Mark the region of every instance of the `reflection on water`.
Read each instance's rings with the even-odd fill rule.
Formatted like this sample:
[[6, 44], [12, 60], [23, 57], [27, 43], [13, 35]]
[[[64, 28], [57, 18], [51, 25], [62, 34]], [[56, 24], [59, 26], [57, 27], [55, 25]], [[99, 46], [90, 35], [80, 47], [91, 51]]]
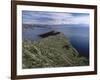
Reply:
[[32, 29], [28, 28], [27, 30], [23, 30], [22, 35], [23, 40], [37, 40], [41, 39], [38, 35], [48, 32], [54, 30], [60, 32], [61, 32], [68, 38], [71, 43], [77, 50], [80, 54], [87, 57], [88, 59], [89, 57], [89, 27], [84, 25], [85, 26], [77, 25], [78, 26], [68, 25], [69, 26], [65, 25], [64, 26], [62, 25], [57, 26], [53, 25], [51, 26], [44, 27], [42, 26], [43, 27], [38, 27], [34, 26], [34, 29]]

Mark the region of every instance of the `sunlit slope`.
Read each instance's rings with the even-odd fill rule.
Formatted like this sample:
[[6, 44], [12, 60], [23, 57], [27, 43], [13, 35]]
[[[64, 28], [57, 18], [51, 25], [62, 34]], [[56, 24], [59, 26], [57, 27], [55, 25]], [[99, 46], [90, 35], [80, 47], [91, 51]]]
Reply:
[[23, 41], [23, 50], [22, 48], [23, 55], [22, 60], [23, 66], [21, 67], [26, 68], [37, 68], [52, 67], [61, 67], [76, 66], [84, 66], [89, 65], [88, 60], [84, 57], [80, 55], [79, 54], [76, 49], [72, 46], [69, 40], [61, 33], [56, 35], [55, 35], [44, 38], [40, 39], [42, 40], [36, 41]]

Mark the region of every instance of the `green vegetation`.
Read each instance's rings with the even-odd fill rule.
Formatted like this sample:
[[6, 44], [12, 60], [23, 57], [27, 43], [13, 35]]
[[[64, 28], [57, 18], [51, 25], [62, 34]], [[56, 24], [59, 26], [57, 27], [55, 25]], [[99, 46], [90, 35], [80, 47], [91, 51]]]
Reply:
[[79, 55], [79, 53], [77, 51], [65, 37], [62, 33], [59, 34], [54, 36], [50, 36], [42, 39], [38, 41], [32, 41], [26, 40], [28, 41], [23, 41], [22, 45], [23, 44], [22, 54], [23, 52], [22, 56], [23, 54], [22, 58], [22, 62], [23, 66], [22, 66], [24, 69], [29, 68], [38, 68], [53, 67], [61, 67], [76, 66], [84, 66], [89, 65], [89, 61], [84, 57]]

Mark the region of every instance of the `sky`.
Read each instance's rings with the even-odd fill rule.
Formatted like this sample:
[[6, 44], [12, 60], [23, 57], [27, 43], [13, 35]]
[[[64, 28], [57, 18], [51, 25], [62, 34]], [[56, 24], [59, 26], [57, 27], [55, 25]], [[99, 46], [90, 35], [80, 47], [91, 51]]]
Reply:
[[89, 14], [87, 13], [75, 13], [61, 12], [53, 12], [39, 11], [22, 11], [22, 23], [25, 24], [33, 24], [48, 25], [70, 25], [74, 24], [81, 25], [79, 24], [85, 25], [89, 25]]

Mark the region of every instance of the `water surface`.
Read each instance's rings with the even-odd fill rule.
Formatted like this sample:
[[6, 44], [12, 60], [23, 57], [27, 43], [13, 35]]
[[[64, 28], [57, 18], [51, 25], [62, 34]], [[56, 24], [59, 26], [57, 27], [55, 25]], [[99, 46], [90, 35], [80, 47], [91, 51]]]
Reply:
[[86, 57], [89, 58], [89, 26], [83, 25], [52, 25], [44, 26], [46, 25], [42, 26], [44, 25], [40, 26], [42, 25], [38, 26], [33, 26], [33, 29], [29, 28], [25, 30], [23, 30], [22, 35], [23, 40], [40, 40], [41, 39], [38, 35], [48, 32], [54, 30], [60, 32], [62, 32], [66, 37], [67, 38], [68, 38], [71, 43], [74, 47], [80, 54], [81, 55]]

